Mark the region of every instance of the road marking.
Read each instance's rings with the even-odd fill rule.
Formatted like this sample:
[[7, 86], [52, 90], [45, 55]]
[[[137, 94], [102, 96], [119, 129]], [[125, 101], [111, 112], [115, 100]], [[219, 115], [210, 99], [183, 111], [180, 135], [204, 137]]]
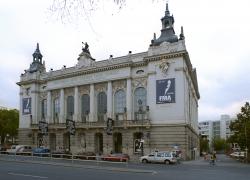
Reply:
[[41, 176], [37, 176], [26, 174], [12, 173], [8, 173], [9, 175], [20, 176], [24, 176], [29, 177], [38, 178], [45, 179], [49, 177]]

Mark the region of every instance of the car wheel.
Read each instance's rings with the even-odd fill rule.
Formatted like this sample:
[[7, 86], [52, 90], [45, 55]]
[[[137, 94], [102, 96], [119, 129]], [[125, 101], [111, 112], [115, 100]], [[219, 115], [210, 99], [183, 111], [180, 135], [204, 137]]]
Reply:
[[166, 164], [170, 164], [170, 161], [169, 160], [165, 160], [164, 163]]
[[143, 158], [142, 163], [148, 163], [148, 162], [145, 158], [144, 160]]

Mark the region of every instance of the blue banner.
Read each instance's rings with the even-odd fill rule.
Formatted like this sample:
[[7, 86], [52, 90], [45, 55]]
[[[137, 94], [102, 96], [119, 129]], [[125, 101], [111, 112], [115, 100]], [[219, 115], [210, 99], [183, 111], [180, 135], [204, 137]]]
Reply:
[[173, 103], [175, 103], [175, 79], [173, 78], [169, 79], [165, 79], [159, 80], [156, 81], [156, 104]]

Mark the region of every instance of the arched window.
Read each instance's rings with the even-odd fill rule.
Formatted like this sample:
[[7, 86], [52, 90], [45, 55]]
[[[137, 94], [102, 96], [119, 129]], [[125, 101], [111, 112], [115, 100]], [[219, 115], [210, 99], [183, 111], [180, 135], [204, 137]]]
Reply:
[[97, 105], [98, 119], [99, 121], [103, 121], [104, 119], [104, 114], [106, 114], [107, 110], [107, 96], [105, 92], [101, 92], [98, 94], [97, 101]]
[[42, 116], [42, 120], [45, 120], [47, 116], [47, 100], [45, 99], [42, 100], [42, 106], [41, 104], [42, 108], [41, 110]]
[[71, 119], [72, 120], [73, 120], [74, 108], [74, 97], [72, 96], [68, 96], [67, 99], [67, 118]]
[[125, 111], [126, 105], [126, 92], [125, 94], [124, 90], [120, 90], [116, 91], [116, 92], [114, 96], [114, 105], [115, 119], [117, 120], [121, 120], [123, 119], [123, 115]]
[[88, 94], [84, 94], [83, 96], [82, 94], [81, 101], [81, 105], [82, 109], [81, 110], [81, 115], [82, 121], [86, 121], [86, 116], [89, 114], [90, 110], [90, 98]]
[[126, 95], [124, 91], [125, 90], [119, 90], [117, 91], [116, 92], [114, 98], [114, 109], [115, 113], [124, 113], [124, 109], [126, 106]]
[[139, 119], [140, 115], [145, 113], [146, 109], [147, 99], [147, 93], [145, 88], [144, 87], [140, 87], [136, 89], [134, 93], [134, 105], [135, 119]]
[[53, 104], [53, 118], [55, 123], [59, 123], [59, 117], [60, 109], [59, 98], [55, 98], [57, 99], [54, 99]]

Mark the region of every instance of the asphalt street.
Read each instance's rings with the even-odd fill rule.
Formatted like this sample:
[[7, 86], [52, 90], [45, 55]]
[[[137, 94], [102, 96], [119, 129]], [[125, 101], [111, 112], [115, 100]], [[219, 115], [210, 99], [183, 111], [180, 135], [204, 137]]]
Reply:
[[187, 161], [177, 165], [150, 164], [128, 163], [107, 163], [79, 161], [72, 163], [71, 161], [59, 160], [56, 161], [47, 159], [48, 160], [42, 159], [43, 160], [35, 159], [14, 158], [9, 156], [4, 156], [0, 155], [0, 180], [35, 180], [39, 179], [64, 180], [79, 180], [77, 179], [98, 180], [100, 179], [105, 180], [129, 180], [153, 180], [163, 179], [166, 180], [194, 180], [198, 179], [205, 180], [250, 180], [250, 166], [231, 159], [223, 155], [219, 156], [215, 166], [210, 165], [208, 161], [201, 159], [193, 161]]

